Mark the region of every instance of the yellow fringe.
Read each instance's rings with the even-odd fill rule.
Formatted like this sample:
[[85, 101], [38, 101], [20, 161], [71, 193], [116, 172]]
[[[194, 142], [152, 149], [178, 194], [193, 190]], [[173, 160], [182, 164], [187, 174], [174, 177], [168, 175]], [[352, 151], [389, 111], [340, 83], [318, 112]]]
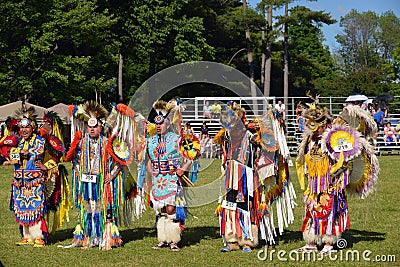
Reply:
[[56, 231], [59, 225], [59, 217], [58, 217], [59, 215], [57, 209], [54, 213], [53, 218], [53, 223], [51, 233], [52, 235], [55, 234]]
[[278, 162], [279, 172], [279, 176], [281, 179], [281, 183], [286, 182], [287, 182], [288, 175], [287, 174], [287, 170], [284, 164], [284, 160], [282, 155], [280, 154], [279, 153]]
[[214, 136], [213, 140], [215, 144], [223, 144], [225, 132], [225, 129], [223, 128], [221, 128], [218, 133]]
[[61, 179], [61, 193], [62, 195], [61, 202], [59, 206], [59, 227], [62, 227], [64, 219], [68, 222], [69, 222], [69, 210], [71, 205], [69, 196], [70, 194], [70, 190], [68, 181], [67, 176], [61, 175], [60, 175], [59, 179]]
[[52, 129], [52, 135], [56, 136], [58, 138], [63, 142], [64, 142], [63, 140], [63, 136], [61, 132], [61, 130], [58, 124], [58, 123], [55, 122]]
[[305, 188], [305, 179], [304, 168], [304, 164], [300, 164], [300, 163], [296, 161], [296, 169], [299, 183], [302, 190], [306, 189]]
[[154, 123], [149, 123], [148, 122], [147, 127], [146, 129], [149, 136], [154, 136], [156, 133], [156, 128]]
[[308, 187], [304, 193], [304, 196], [307, 196], [307, 200], [317, 200], [318, 196], [318, 193], [311, 193], [311, 189], [309, 188]]
[[305, 161], [307, 165], [308, 175], [310, 177], [326, 177], [328, 172], [329, 166], [329, 159], [327, 155], [321, 155], [321, 157], [313, 157], [309, 154], [308, 153], [305, 157]]

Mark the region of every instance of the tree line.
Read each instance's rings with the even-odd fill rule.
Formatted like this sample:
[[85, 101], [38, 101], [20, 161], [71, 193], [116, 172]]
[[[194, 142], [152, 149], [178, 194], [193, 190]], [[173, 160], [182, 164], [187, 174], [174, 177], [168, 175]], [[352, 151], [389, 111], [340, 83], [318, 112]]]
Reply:
[[[104, 103], [117, 102], [128, 102], [140, 85], [154, 74], [163, 69], [180, 63], [201, 60], [213, 61], [230, 65], [250, 76], [267, 96], [304, 96], [307, 91], [313, 91], [321, 95], [343, 96], [354, 93], [373, 95], [384, 93], [399, 94], [400, 42], [400, 20], [391, 10], [384, 13], [350, 11], [337, 22], [329, 13], [299, 6], [292, 0], [262, 0], [254, 9], [248, 6], [245, 1], [231, 0], [148, 0], [144, 1], [138, 0], [22, 0], [18, 1], [4, 0], [0, 8], [0, 104], [25, 99], [32, 103], [47, 107], [59, 103], [80, 103], [85, 100], [100, 97]], [[321, 26], [339, 22], [342, 30], [336, 37], [339, 47], [332, 51], [325, 45]], [[176, 94], [186, 97], [205, 92], [194, 87], [205, 87], [200, 83], [183, 88], [178, 88]], [[229, 94], [222, 88], [206, 86], [208, 96]], [[275, 15], [277, 9], [285, 8], [285, 15]]]

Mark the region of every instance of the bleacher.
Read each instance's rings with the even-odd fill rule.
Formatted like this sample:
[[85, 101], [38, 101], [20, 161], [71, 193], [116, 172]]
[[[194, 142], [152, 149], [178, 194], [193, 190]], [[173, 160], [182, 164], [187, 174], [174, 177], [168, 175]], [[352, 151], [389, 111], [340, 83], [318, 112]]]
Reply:
[[[397, 139], [397, 143], [393, 142], [389, 143], [385, 143], [384, 138], [384, 133], [383, 129], [379, 129], [378, 135], [376, 139], [376, 151], [377, 155], [383, 155], [400, 154], [400, 143]], [[400, 114], [391, 114], [390, 121], [393, 127], [396, 128], [396, 127], [399, 123], [400, 118]]]
[[[216, 101], [224, 103], [230, 101], [234, 101], [238, 103], [248, 111], [246, 116], [249, 120], [253, 118], [257, 115], [261, 115], [270, 105], [274, 106], [278, 98], [272, 97], [259, 97], [255, 98], [247, 97], [195, 97], [197, 98], [182, 99], [186, 107], [186, 108], [182, 115], [184, 122], [189, 122], [197, 135], [200, 136], [200, 131], [203, 121], [206, 121], [211, 138], [214, 137], [221, 127], [220, 123], [218, 119], [203, 119], [203, 113], [202, 111], [205, 101], [210, 101], [210, 106]], [[309, 100], [309, 97], [292, 97], [288, 99], [286, 109], [286, 138], [290, 153], [294, 158], [297, 154], [297, 149], [298, 143], [296, 139], [296, 127], [297, 129], [295, 111], [297, 103], [301, 100]], [[380, 129], [376, 142], [376, 151], [378, 155], [400, 154], [400, 141], [397, 144], [385, 145], [383, 129]], [[329, 108], [332, 114], [338, 114], [342, 109], [346, 97], [320, 97], [320, 104]], [[395, 106], [390, 115], [390, 119], [394, 128], [400, 121], [400, 108], [400, 100]], [[257, 110], [250, 110], [249, 105], [256, 103]], [[395, 96], [395, 100], [400, 99]]]

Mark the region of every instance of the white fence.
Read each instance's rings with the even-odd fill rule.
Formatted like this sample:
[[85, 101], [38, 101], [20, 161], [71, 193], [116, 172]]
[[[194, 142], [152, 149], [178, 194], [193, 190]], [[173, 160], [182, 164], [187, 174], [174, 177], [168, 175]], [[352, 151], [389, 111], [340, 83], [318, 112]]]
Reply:
[[[208, 100], [210, 105], [211, 106], [215, 101], [226, 104], [229, 101], [233, 101], [239, 103], [247, 112], [246, 117], [250, 119], [262, 114], [271, 106], [275, 105], [280, 98], [274, 97], [196, 97], [194, 98], [183, 98], [182, 100], [186, 106], [186, 108], [182, 115], [184, 122], [190, 122], [192, 127], [196, 133], [200, 132], [201, 125], [205, 120], [210, 130], [210, 135], [213, 136], [221, 127], [218, 119], [213, 119], [203, 118], [203, 107]], [[306, 102], [310, 102], [308, 97], [291, 97], [286, 100], [286, 112], [287, 142], [290, 150], [293, 156], [297, 151], [297, 145], [295, 133], [297, 128], [296, 121], [296, 116], [295, 112], [298, 101]], [[339, 114], [343, 107], [346, 97], [319, 97], [319, 104], [328, 108], [332, 114]], [[400, 96], [396, 96], [389, 104], [390, 121], [394, 127], [400, 122]], [[380, 129], [377, 139], [377, 150], [380, 155], [384, 151], [400, 151], [400, 146], [385, 146], [383, 139], [383, 129]]]

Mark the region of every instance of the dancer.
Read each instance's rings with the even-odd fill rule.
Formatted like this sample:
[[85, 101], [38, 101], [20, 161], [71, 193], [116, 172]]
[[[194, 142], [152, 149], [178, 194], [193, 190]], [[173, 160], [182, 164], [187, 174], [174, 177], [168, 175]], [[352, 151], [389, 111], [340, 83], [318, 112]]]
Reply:
[[[14, 164], [14, 176], [12, 182], [12, 191], [10, 203], [10, 208], [14, 212], [16, 220], [20, 226], [20, 230], [23, 240], [16, 244], [21, 246], [30, 245], [37, 247], [42, 247], [46, 245], [49, 233], [48, 228], [48, 224], [45, 219], [45, 215], [49, 209], [57, 210], [57, 207], [64, 196], [64, 204], [68, 195], [68, 185], [64, 176], [66, 173], [58, 170], [58, 163], [64, 151], [63, 145], [60, 139], [50, 134], [44, 137], [40, 136], [37, 132], [37, 115], [34, 108], [24, 106], [15, 112], [15, 121], [17, 123], [14, 127], [10, 126], [10, 129], [17, 127], [19, 132], [19, 139], [15, 146], [10, 149], [8, 155], [5, 155], [7, 159], [3, 164], [6, 165]], [[62, 223], [57, 216], [54, 216], [54, 232], [60, 222]], [[11, 143], [15, 141], [13, 137], [9, 136], [7, 143]], [[61, 212], [63, 218], [67, 209]], [[65, 191], [61, 189], [61, 183], [64, 187]]]
[[122, 245], [122, 239], [118, 229], [118, 223], [123, 219], [118, 217], [118, 212], [125, 200], [125, 189], [126, 175], [124, 167], [130, 164], [137, 155], [137, 148], [142, 145], [133, 143], [138, 139], [128, 133], [136, 133], [135, 112], [125, 105], [120, 104], [109, 115], [106, 109], [99, 103], [92, 101], [88, 101], [78, 106], [70, 106], [70, 113], [73, 117], [72, 130], [76, 132], [65, 160], [73, 162], [72, 177], [75, 206], [81, 210], [74, 233], [74, 240], [72, 245], [62, 248], [67, 248], [82, 244], [82, 249], [87, 249], [96, 245], [104, 251]]
[[[153, 107], [156, 112], [154, 120], [156, 132], [154, 135], [148, 137], [147, 146], [147, 153], [149, 160], [146, 168], [151, 175], [152, 186], [150, 192], [150, 198], [151, 204], [157, 214], [156, 221], [158, 244], [152, 248], [157, 249], [168, 247], [173, 251], [180, 251], [178, 244], [180, 242], [186, 216], [185, 209], [185, 202], [183, 188], [183, 176], [193, 160], [199, 157], [200, 153], [200, 145], [196, 137], [183, 129], [180, 135], [173, 132], [173, 121], [177, 123], [179, 129], [180, 125], [179, 112], [179, 104], [177, 107], [175, 102], [167, 102], [160, 100], [154, 103]], [[184, 157], [184, 161], [181, 161], [181, 157]]]
[[276, 206], [279, 230], [282, 235], [283, 228], [294, 221], [293, 212], [295, 195], [293, 187], [289, 179], [288, 166], [289, 153], [280, 121], [281, 114], [271, 109], [265, 114], [248, 123], [246, 120], [245, 111], [240, 105], [231, 102], [221, 116], [221, 122], [224, 127], [214, 138], [214, 143], [223, 145], [223, 165], [225, 172], [225, 195], [221, 195], [216, 212], [220, 220], [220, 230], [225, 246], [221, 251], [228, 252], [240, 249], [244, 252], [249, 252], [258, 245], [259, 236], [269, 244], [273, 244], [276, 235], [273, 216], [273, 210]]
[[304, 178], [308, 181], [307, 189], [304, 193], [305, 215], [302, 227], [303, 237], [307, 244], [298, 250], [298, 252], [307, 252], [318, 251], [317, 245], [324, 245], [319, 254], [328, 255], [335, 251], [333, 247], [344, 231], [350, 227], [350, 218], [348, 212], [347, 192], [354, 193], [364, 197], [373, 191], [376, 183], [379, 170], [379, 162], [374, 154], [374, 150], [367, 140], [376, 130], [376, 125], [372, 117], [358, 106], [346, 106], [340, 116], [334, 120], [327, 109], [312, 104], [302, 114], [308, 119], [307, 128], [300, 146], [296, 164], [299, 179], [301, 187], [305, 189]]

